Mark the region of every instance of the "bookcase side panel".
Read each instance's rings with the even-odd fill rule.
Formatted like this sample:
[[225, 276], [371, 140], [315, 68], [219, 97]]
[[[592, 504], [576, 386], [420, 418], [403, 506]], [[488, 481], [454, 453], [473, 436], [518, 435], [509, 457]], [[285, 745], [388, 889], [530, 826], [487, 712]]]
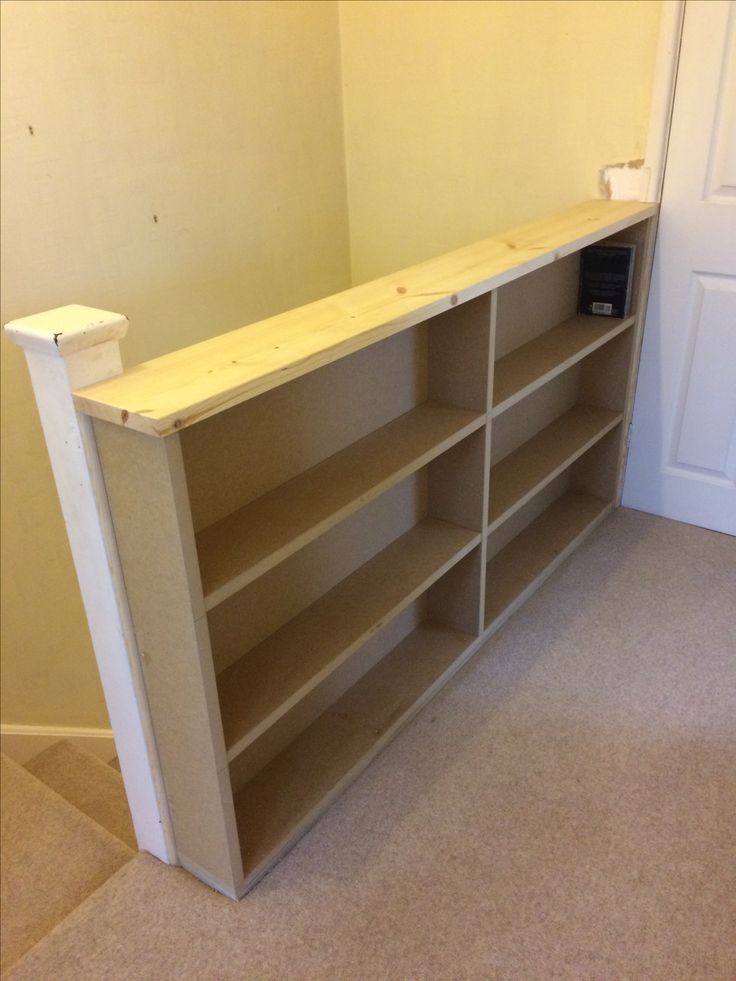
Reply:
[[632, 332], [631, 348], [623, 412], [622, 433], [618, 463], [615, 503], [618, 507], [621, 502], [628, 448], [628, 432], [632, 416], [649, 292], [650, 288], [658, 218], [654, 216], [636, 225], [631, 231], [635, 236], [639, 253], [639, 260], [636, 267], [633, 291], [632, 308], [636, 313], [636, 320]]
[[95, 420], [95, 432], [136, 634], [180, 862], [228, 896], [238, 895], [243, 875], [209, 640], [178, 436], [161, 440]]
[[[631, 312], [635, 317], [634, 325], [620, 337], [591, 356], [584, 368], [582, 390], [590, 403], [616, 409], [624, 414], [615, 458], [613, 478], [603, 478], [606, 487], [612, 484], [612, 497], [618, 507], [621, 499], [628, 446], [627, 440], [633, 405], [652, 268], [657, 218], [652, 216], [606, 238], [605, 242], [634, 244], [636, 248], [633, 275]], [[609, 459], [611, 451], [607, 450], [605, 470], [610, 471]], [[614, 440], [608, 440], [605, 445], [609, 447]]]

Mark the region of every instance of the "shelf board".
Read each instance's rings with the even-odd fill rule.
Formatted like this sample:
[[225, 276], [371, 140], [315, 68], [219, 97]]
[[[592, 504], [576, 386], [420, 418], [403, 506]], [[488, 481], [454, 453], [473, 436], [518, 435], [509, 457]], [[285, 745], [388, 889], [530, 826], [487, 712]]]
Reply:
[[346, 788], [416, 712], [434, 695], [479, 645], [476, 637], [428, 624], [422, 624], [379, 662], [246, 785], [236, 797], [236, 809], [248, 889], [303, 835], [335, 798]]
[[491, 469], [489, 523], [489, 533], [493, 531], [568, 467], [622, 420], [622, 413], [599, 407], [577, 404], [537, 434], [504, 458]]
[[634, 315], [624, 319], [607, 318], [584, 315], [576, 315], [516, 349], [496, 362], [494, 371], [493, 402], [492, 416], [496, 416], [630, 327], [635, 321]]
[[515, 611], [574, 549], [579, 543], [613, 508], [613, 503], [582, 492], [569, 491], [560, 497], [523, 531], [490, 560], [487, 566], [485, 622], [487, 630], [496, 628]]
[[485, 415], [435, 402], [426, 402], [197, 534], [197, 545], [206, 609], [211, 609], [382, 493], [422, 467], [484, 424]]
[[[367, 283], [143, 363], [111, 379], [74, 391], [77, 411], [155, 436], [166, 436], [441, 313], [658, 213], [656, 204], [598, 199], [589, 201]], [[16, 336], [27, 328], [22, 320], [11, 325]], [[50, 320], [49, 333], [59, 328]]]
[[232, 760], [349, 658], [367, 639], [415, 600], [481, 540], [478, 533], [436, 519], [425, 519], [220, 674], [218, 686], [228, 760]]

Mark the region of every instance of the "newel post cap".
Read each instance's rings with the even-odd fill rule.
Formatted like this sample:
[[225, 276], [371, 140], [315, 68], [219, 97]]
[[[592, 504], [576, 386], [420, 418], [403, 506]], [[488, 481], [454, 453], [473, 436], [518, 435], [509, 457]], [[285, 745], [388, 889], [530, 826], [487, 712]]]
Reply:
[[63, 357], [91, 348], [106, 342], [124, 337], [130, 324], [123, 314], [72, 304], [12, 321], [5, 325], [5, 331], [11, 341], [24, 349], [47, 353], [55, 353]]

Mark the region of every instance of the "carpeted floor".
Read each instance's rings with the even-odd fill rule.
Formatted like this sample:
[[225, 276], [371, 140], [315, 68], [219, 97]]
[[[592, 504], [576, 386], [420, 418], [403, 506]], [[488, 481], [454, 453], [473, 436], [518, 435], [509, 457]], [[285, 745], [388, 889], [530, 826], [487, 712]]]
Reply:
[[2, 901], [2, 932], [0, 947], [0, 969], [4, 970], [40, 940], [110, 876], [133, 856], [133, 850], [31, 775], [27, 769], [2, 756], [2, 864], [0, 878]]
[[120, 773], [91, 754], [66, 742], [60, 742], [48, 748], [25, 765], [27, 770], [94, 821], [136, 851], [137, 843]]
[[595, 979], [599, 981], [732, 981], [736, 976], [736, 539], [630, 511], [613, 515], [375, 762], [277, 868], [239, 904], [226, 900], [186, 874], [141, 854], [124, 866], [21, 960], [10, 976], [16, 981], [123, 979], [227, 979], [347, 981], [437, 979]]

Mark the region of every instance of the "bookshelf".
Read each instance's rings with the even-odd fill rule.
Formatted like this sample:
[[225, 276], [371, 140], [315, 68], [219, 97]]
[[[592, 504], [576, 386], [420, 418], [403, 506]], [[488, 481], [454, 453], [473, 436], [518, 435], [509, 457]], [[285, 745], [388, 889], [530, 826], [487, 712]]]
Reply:
[[[74, 393], [77, 411], [92, 417], [181, 864], [234, 898], [253, 886], [385, 745], [619, 503], [656, 221], [656, 205], [595, 200], [357, 288], [157, 359]], [[623, 319], [577, 315], [579, 251], [591, 243], [616, 241], [637, 244], [631, 315]]]

